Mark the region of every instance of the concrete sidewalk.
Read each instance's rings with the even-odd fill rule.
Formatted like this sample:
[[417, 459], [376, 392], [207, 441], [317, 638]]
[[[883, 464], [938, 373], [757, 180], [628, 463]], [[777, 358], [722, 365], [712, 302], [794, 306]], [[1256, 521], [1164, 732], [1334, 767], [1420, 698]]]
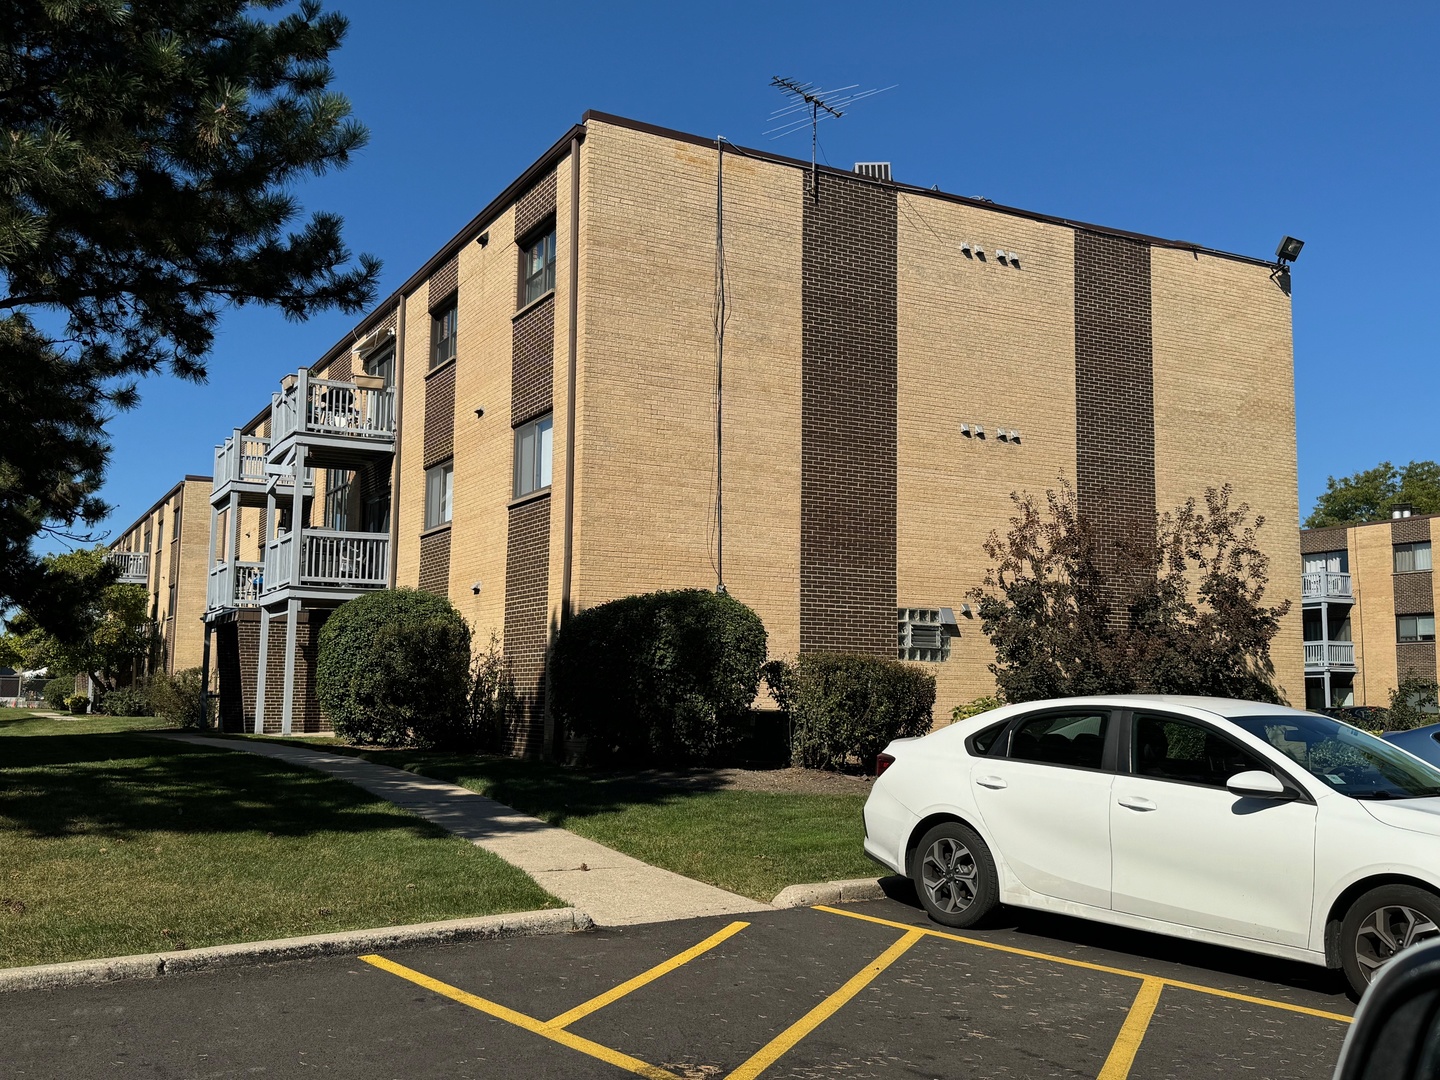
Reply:
[[317, 770], [350, 782], [467, 840], [526, 872], [549, 892], [589, 916], [599, 926], [614, 926], [767, 910], [770, 906], [644, 863], [459, 786], [349, 756], [251, 740], [229, 740], [177, 734], [166, 737], [208, 747], [257, 754]]

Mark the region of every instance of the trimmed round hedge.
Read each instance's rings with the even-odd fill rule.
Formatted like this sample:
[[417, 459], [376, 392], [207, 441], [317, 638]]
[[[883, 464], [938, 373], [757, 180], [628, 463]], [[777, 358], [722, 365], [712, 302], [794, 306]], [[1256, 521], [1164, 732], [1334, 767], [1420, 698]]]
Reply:
[[464, 746], [469, 740], [468, 705], [471, 630], [448, 599], [410, 588], [372, 592], [343, 604], [333, 612], [320, 630], [316, 671], [316, 695], [339, 735], [352, 741], [394, 746], [407, 744], [447, 748]]
[[749, 607], [727, 595], [694, 589], [657, 592], [619, 599], [579, 612], [564, 625], [553, 648], [551, 663], [551, 710], [568, 735], [584, 738], [586, 760], [627, 764], [680, 764], [712, 760], [741, 741], [767, 650], [767, 635], [759, 616]]

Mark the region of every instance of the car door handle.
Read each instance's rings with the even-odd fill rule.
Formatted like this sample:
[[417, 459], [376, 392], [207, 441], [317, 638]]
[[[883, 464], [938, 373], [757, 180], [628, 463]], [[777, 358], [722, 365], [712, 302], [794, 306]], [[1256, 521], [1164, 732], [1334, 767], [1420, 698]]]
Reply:
[[1135, 810], [1145, 812], [1152, 811], [1157, 809], [1156, 804], [1152, 801], [1146, 798], [1138, 796], [1121, 796], [1118, 800], [1119, 805]]
[[996, 776], [982, 776], [976, 778], [976, 783], [981, 786], [992, 789], [1003, 789], [1008, 786], [1005, 780]]

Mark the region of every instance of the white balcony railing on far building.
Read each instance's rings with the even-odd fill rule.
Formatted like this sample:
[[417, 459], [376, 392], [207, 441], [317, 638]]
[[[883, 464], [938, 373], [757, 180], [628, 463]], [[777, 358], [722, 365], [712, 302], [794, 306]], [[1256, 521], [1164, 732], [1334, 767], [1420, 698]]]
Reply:
[[1351, 601], [1353, 597], [1350, 573], [1321, 571], [1303, 573], [1302, 600], [1336, 600]]
[[147, 584], [149, 575], [149, 552], [108, 552], [105, 557], [107, 562], [119, 568], [119, 584]]
[[395, 432], [395, 391], [393, 387], [370, 387], [365, 380], [353, 382], [313, 379], [303, 370], [280, 392], [272, 395], [271, 424], [272, 438], [276, 443], [295, 433], [320, 434], [380, 442], [393, 440]]
[[1305, 652], [1305, 664], [1306, 668], [1354, 667], [1354, 642], [1306, 642], [1304, 646]]
[[[389, 534], [305, 530], [301, 535], [299, 585], [304, 588], [372, 589], [387, 587], [389, 564]], [[287, 533], [269, 541], [266, 546], [262, 592], [266, 594], [292, 585], [295, 554], [295, 533]]]
[[207, 584], [207, 611], [219, 611], [232, 608], [257, 606], [259, 600], [261, 575], [263, 564], [255, 562], [219, 563], [211, 568]]

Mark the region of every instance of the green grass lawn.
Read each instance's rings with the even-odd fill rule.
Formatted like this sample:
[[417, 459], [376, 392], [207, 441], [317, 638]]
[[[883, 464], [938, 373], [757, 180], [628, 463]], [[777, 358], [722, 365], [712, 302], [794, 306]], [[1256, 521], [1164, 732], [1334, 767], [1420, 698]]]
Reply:
[[53, 720], [5, 709], [1, 713], [0, 766], [0, 966], [32, 964], [550, 907], [559, 904], [517, 868], [342, 781], [262, 758], [159, 739], [140, 730], [155, 721], [98, 717]]
[[699, 788], [684, 790], [642, 779], [607, 777], [603, 774], [508, 758], [482, 758], [400, 750], [365, 752], [366, 758], [456, 783], [657, 866], [766, 902], [787, 885], [876, 875], [883, 871], [862, 852], [864, 794], [820, 795]]

